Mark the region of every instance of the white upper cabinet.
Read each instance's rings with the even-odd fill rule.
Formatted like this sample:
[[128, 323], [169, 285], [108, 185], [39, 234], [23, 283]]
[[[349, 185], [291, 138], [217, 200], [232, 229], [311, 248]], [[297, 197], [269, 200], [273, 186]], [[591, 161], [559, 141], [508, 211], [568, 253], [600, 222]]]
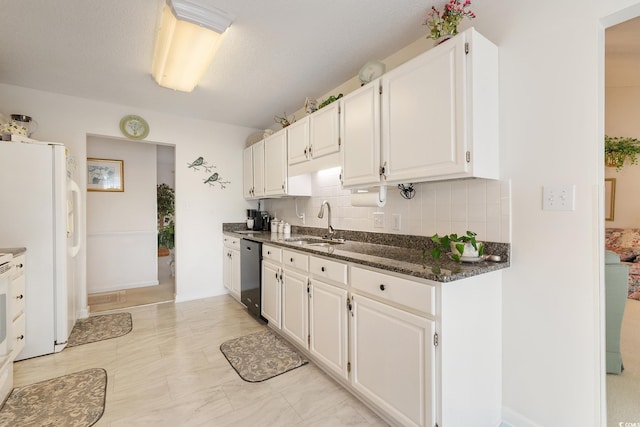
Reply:
[[[288, 145], [288, 166], [306, 164], [317, 165], [319, 169], [329, 165], [318, 159], [326, 159], [329, 155], [339, 153], [340, 149], [339, 118], [340, 102], [335, 102], [299, 120], [287, 127]], [[303, 171], [312, 171], [313, 167], [301, 166]], [[332, 166], [338, 166], [338, 161]]]
[[288, 164], [292, 165], [304, 162], [309, 160], [309, 116], [297, 121], [286, 128], [287, 137], [288, 139]]
[[285, 195], [287, 191], [287, 138], [286, 132], [279, 132], [265, 139], [265, 169], [264, 167], [265, 175], [265, 196], [276, 195]]
[[253, 156], [253, 152], [252, 147], [246, 147], [243, 152], [243, 195], [245, 199], [249, 199], [253, 197]]
[[309, 116], [310, 130], [310, 138], [309, 149], [310, 159], [319, 158], [331, 154], [339, 152], [340, 148], [339, 122], [340, 106], [340, 102], [334, 102], [315, 112]]
[[253, 183], [254, 181], [253, 196], [256, 197], [260, 197], [264, 196], [265, 192], [264, 177], [265, 171], [264, 167], [265, 161], [264, 140], [257, 143], [252, 146], [253, 152]]
[[378, 79], [348, 95], [341, 99], [340, 130], [341, 140], [343, 144], [342, 163], [342, 187], [354, 187], [379, 183], [380, 177], [380, 80]]
[[311, 196], [311, 184], [310, 175], [300, 175], [289, 177], [287, 167], [287, 133], [285, 129], [276, 133], [244, 150], [243, 167], [243, 194], [245, 199], [250, 199], [287, 196]]
[[382, 92], [381, 113], [383, 178], [388, 182], [412, 182], [469, 177], [499, 179], [498, 154], [498, 48], [471, 28], [382, 76]]
[[265, 159], [264, 144], [264, 140], [256, 143], [249, 147], [245, 148], [243, 155], [243, 196], [248, 199], [261, 197], [264, 196], [265, 187], [264, 182], [264, 176], [265, 170], [264, 165]]

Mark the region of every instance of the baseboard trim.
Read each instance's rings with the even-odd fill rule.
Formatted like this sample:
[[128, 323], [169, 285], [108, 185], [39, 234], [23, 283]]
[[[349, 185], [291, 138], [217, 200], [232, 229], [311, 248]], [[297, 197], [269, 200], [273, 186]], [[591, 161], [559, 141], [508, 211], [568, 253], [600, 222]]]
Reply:
[[502, 414], [503, 422], [500, 427], [510, 427], [514, 426], [521, 427], [543, 427], [516, 411], [508, 407], [503, 406], [502, 410]]
[[124, 284], [119, 284], [98, 289], [88, 289], [88, 294], [96, 294], [110, 292], [139, 288], [142, 287], [155, 286], [161, 283], [157, 280], [153, 281], [146, 281], [136, 282]]

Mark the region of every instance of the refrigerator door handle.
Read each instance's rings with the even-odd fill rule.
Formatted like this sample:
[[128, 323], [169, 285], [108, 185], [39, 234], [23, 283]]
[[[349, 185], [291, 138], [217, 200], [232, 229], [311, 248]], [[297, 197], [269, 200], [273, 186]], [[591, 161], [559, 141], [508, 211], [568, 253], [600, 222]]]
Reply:
[[70, 179], [69, 182], [71, 194], [72, 212], [71, 211], [72, 221], [72, 244], [69, 250], [69, 255], [74, 258], [78, 253], [80, 249], [81, 243], [81, 239], [79, 221], [80, 215], [79, 211], [80, 207], [80, 203], [81, 191], [79, 187], [76, 182]]

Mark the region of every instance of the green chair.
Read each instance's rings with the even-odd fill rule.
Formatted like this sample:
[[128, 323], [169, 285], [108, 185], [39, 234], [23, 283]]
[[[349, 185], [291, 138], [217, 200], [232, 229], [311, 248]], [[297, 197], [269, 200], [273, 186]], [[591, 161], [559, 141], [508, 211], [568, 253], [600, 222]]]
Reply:
[[606, 365], [607, 373], [620, 374], [624, 368], [620, 348], [620, 338], [622, 321], [628, 293], [629, 266], [621, 263], [619, 255], [611, 251], [605, 250], [605, 280], [606, 302]]

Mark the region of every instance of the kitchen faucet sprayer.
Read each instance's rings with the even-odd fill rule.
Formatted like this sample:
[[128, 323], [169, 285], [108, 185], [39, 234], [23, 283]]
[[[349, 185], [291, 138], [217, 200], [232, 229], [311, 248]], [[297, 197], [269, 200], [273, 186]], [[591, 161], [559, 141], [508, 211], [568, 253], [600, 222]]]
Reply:
[[328, 239], [333, 239], [334, 230], [331, 224], [331, 207], [328, 201], [324, 200], [321, 205], [320, 210], [318, 214], [318, 218], [323, 218], [324, 214], [324, 208], [326, 204], [328, 215], [328, 222], [327, 235], [324, 237]]

